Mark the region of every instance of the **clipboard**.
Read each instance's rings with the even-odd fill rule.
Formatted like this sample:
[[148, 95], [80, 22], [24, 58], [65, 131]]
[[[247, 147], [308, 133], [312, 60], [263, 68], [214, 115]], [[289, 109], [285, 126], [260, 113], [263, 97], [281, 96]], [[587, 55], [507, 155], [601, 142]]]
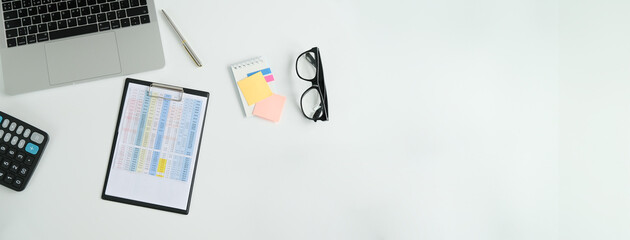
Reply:
[[104, 185], [101, 199], [183, 214], [189, 214], [190, 204], [209, 97], [208, 92], [127, 78], [124, 88]]

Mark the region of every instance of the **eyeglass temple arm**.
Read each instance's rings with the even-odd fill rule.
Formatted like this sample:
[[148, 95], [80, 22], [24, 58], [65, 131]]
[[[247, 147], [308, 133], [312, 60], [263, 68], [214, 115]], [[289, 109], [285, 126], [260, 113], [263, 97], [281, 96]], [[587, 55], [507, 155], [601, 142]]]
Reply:
[[317, 65], [317, 64], [315, 60], [311, 55], [307, 53], [306, 55], [305, 53], [305, 56], [308, 62], [312, 64], [312, 65], [316, 67]]

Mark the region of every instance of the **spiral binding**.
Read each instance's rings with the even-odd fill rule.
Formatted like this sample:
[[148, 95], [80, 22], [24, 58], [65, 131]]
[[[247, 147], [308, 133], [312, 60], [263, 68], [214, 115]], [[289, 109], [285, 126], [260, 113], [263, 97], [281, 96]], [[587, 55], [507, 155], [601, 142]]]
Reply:
[[234, 69], [238, 69], [251, 66], [252, 65], [256, 65], [264, 62], [262, 58], [263, 57], [256, 57], [242, 62], [237, 64], [232, 65], [233, 70]]

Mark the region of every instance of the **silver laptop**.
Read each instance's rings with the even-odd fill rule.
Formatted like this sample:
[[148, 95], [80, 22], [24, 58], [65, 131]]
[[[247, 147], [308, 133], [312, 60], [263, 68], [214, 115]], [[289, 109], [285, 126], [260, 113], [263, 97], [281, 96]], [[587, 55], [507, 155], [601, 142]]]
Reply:
[[82, 81], [87, 81], [135, 73], [164, 67], [164, 57], [155, 8], [154, 0], [2, 0], [3, 32], [0, 42], [0, 57], [6, 94], [16, 94], [67, 85]]

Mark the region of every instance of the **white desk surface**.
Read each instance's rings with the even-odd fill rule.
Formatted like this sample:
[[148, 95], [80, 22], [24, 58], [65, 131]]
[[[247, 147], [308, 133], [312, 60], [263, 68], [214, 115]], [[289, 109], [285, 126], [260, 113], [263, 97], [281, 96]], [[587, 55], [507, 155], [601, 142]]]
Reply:
[[[206, 66], [196, 68], [161, 14], [159, 18], [166, 60], [165, 68], [129, 77], [206, 90], [211, 94], [189, 216], [100, 200], [125, 76], [8, 97], [0, 83], [0, 109], [47, 131], [52, 136], [46, 152], [26, 190], [20, 193], [0, 187], [0, 239], [398, 239], [558, 239], [558, 23], [558, 5], [552, 1], [369, 1], [345, 0], [299, 1], [190, 1], [191, 7], [178, 6], [181, 1], [157, 0], [157, 9], [166, 9]], [[244, 119], [228, 65], [256, 56], [265, 56], [275, 74], [277, 93], [288, 97], [281, 122], [276, 124], [257, 118]], [[300, 115], [299, 96], [309, 85], [296, 77], [293, 64], [298, 54], [314, 46], [320, 46], [330, 101], [330, 121], [313, 123]]]

